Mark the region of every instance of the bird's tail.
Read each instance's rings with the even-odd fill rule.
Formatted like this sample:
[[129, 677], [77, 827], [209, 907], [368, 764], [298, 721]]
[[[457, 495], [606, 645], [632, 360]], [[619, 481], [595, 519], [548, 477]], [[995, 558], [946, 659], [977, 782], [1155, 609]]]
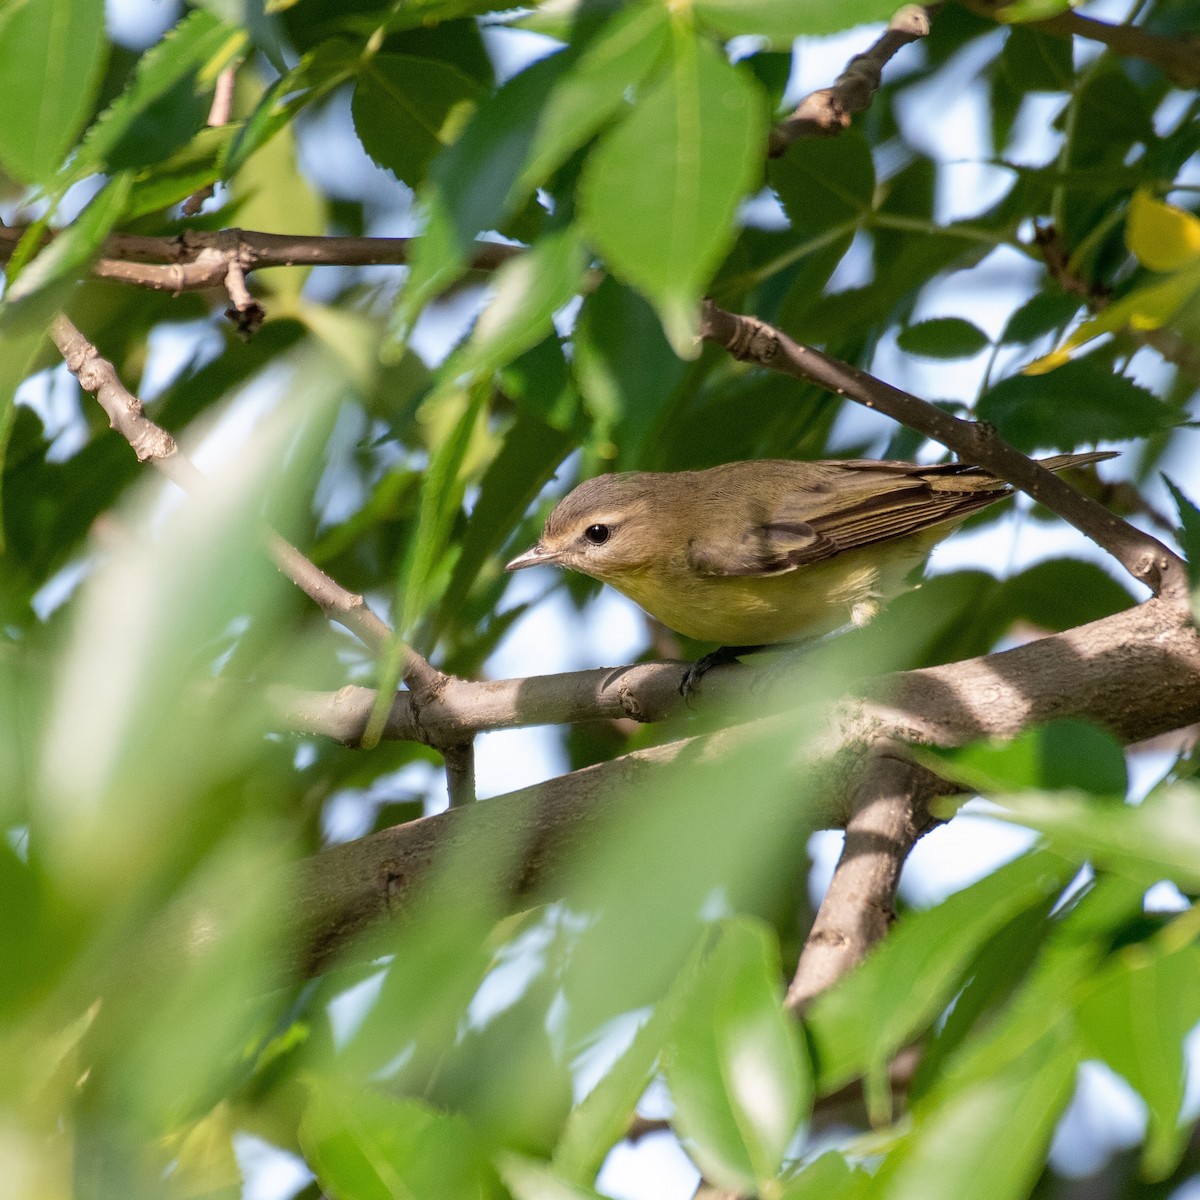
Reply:
[[1040, 465], [1048, 470], [1055, 472], [1074, 467], [1082, 466], [1111, 459], [1118, 456], [1118, 451], [1094, 451], [1081, 453], [1063, 454], [1044, 458], [1037, 460]]

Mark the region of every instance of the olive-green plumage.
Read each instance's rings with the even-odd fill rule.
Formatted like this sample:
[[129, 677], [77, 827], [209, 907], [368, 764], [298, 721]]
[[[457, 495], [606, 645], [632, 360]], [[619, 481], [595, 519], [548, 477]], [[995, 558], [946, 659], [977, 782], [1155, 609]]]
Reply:
[[[508, 564], [509, 571], [543, 563], [571, 568], [614, 586], [671, 629], [699, 640], [742, 646], [774, 644], [868, 621], [939, 542], [970, 514], [1012, 494], [1012, 487], [981, 468], [957, 463], [928, 467], [906, 462], [761, 460], [677, 473], [623, 473], [597, 477], [578, 486], [552, 510], [539, 543]], [[1042, 465], [1055, 471], [1112, 457], [1108, 452], [1045, 458]]]

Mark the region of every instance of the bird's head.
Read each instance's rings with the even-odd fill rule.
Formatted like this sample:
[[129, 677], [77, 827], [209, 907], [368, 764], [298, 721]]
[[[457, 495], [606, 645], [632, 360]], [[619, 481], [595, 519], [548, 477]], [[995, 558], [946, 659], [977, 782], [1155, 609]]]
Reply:
[[658, 506], [655, 502], [655, 487], [664, 477], [646, 473], [631, 472], [600, 476], [580, 484], [560, 502], [550, 514], [538, 543], [505, 565], [509, 572], [536, 565], [555, 565], [572, 569], [603, 581], [617, 580], [642, 568], [655, 557]]

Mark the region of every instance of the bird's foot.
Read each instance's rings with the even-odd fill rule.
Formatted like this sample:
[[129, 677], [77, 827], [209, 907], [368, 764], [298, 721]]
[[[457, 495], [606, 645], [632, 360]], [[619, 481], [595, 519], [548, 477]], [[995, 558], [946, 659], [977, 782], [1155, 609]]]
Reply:
[[738, 661], [739, 656], [764, 649], [761, 645], [749, 646], [723, 646], [703, 656], [689, 665], [680, 682], [679, 691], [690, 708], [693, 697], [703, 676], [713, 667]]

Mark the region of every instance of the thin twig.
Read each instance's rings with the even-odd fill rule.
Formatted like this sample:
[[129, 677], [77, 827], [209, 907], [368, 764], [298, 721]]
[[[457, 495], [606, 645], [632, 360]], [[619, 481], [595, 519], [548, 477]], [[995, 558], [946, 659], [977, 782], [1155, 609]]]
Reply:
[[[179, 449], [173, 437], [145, 415], [141, 401], [122, 384], [114, 367], [64, 314], [58, 314], [51, 325], [51, 334], [67, 365], [85, 391], [94, 394], [108, 416], [112, 427], [127, 439], [140, 461], [148, 462], [189, 493], [194, 493], [204, 488], [207, 479]], [[267, 531], [267, 545], [272, 558], [287, 577], [320, 606], [328, 618], [346, 627], [376, 653], [391, 643], [392, 631], [366, 604], [362, 596], [349, 592], [274, 531]], [[414, 651], [406, 649], [405, 679], [409, 686], [425, 691], [434, 690], [445, 677]]]
[[[210, 109], [206, 122], [209, 127], [215, 128], [225, 125], [230, 119], [235, 90], [236, 74], [236, 64], [231, 64], [223, 69], [218, 76]], [[210, 183], [196, 190], [182, 203], [181, 212], [183, 216], [190, 217], [198, 214], [207, 200], [214, 194], [214, 184]]]
[[889, 23], [886, 31], [868, 50], [852, 58], [832, 86], [817, 90], [804, 97], [790, 115], [772, 129], [768, 144], [768, 153], [772, 158], [782, 155], [792, 143], [803, 138], [833, 136], [849, 127], [852, 114], [863, 111], [869, 106], [882, 81], [882, 70], [899, 49], [929, 34], [931, 13], [941, 5], [907, 4], [897, 11]]
[[1123, 521], [1003, 441], [990, 425], [962, 420], [855, 367], [802, 344], [757, 318], [732, 314], [706, 300], [702, 312], [700, 337], [725, 347], [735, 358], [810, 382], [876, 410], [946, 446], [966, 462], [978, 464], [1030, 495], [1113, 555], [1133, 577], [1160, 595], [1170, 595], [1176, 602], [1186, 603], [1187, 589], [1186, 572], [1182, 560], [1158, 540]]

